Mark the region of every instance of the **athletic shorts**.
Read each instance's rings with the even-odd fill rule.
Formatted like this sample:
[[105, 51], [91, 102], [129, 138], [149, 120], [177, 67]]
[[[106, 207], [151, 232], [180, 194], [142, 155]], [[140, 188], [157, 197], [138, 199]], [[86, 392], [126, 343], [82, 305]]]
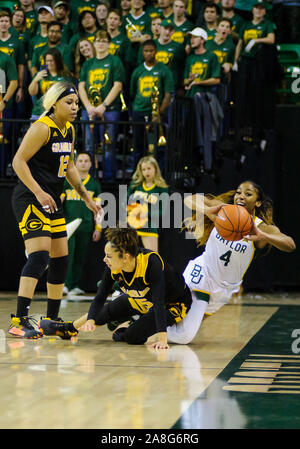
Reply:
[[211, 314], [217, 311], [221, 307], [229, 301], [233, 294], [239, 290], [239, 286], [223, 286], [219, 284], [213, 279], [204, 263], [203, 257], [202, 255], [189, 262], [183, 274], [186, 283], [193, 293], [193, 297], [195, 296], [200, 300], [208, 302], [206, 313]]
[[61, 206], [53, 213], [46, 212], [33, 194], [24, 190], [21, 185], [17, 185], [13, 193], [12, 202], [13, 210], [19, 226], [20, 231], [24, 240], [45, 236], [54, 239], [65, 237], [67, 236], [65, 220], [62, 207]]

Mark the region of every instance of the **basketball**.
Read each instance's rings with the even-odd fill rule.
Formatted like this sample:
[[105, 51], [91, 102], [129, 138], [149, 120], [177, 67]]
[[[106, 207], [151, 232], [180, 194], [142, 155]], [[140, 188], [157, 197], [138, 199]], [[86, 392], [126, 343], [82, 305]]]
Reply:
[[237, 205], [228, 204], [222, 207], [219, 212], [215, 221], [214, 224], [220, 236], [227, 240], [231, 241], [235, 241], [240, 240], [251, 232], [253, 225], [253, 221], [251, 216], [245, 207]]

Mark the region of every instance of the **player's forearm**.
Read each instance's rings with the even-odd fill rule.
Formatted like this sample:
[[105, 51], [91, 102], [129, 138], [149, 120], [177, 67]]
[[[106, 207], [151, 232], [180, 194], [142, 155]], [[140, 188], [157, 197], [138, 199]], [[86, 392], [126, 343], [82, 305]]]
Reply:
[[72, 167], [68, 167], [67, 176], [67, 180], [80, 196], [84, 201], [89, 200], [91, 200], [90, 196], [87, 190], [83, 184], [77, 169], [74, 164]]
[[40, 186], [35, 180], [32, 175], [28, 165], [26, 161], [23, 159], [19, 157], [18, 153], [17, 153], [14, 158], [12, 164], [14, 170], [18, 177], [23, 183], [34, 195], [38, 194], [42, 190]]

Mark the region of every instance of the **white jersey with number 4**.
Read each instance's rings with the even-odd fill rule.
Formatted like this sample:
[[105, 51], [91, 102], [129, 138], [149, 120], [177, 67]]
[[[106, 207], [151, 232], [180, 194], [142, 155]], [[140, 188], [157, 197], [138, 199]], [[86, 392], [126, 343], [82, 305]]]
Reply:
[[[236, 241], [230, 241], [226, 240], [219, 235], [217, 229], [214, 227], [207, 241], [204, 253], [202, 254], [204, 263], [208, 273], [219, 286], [230, 287], [238, 286], [241, 284], [243, 277], [249, 266], [254, 256], [255, 250], [254, 243], [243, 238], [243, 239]], [[262, 223], [261, 219], [255, 217], [254, 222], [256, 226]]]

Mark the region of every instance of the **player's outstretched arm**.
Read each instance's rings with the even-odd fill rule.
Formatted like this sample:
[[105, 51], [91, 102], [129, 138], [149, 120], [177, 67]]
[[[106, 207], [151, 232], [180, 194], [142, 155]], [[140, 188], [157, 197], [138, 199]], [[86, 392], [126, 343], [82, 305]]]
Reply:
[[268, 225], [264, 223], [258, 226], [254, 225], [251, 234], [248, 236], [246, 236], [247, 239], [256, 242], [256, 246], [259, 248], [263, 248], [265, 245], [269, 244], [284, 252], [292, 252], [296, 249], [296, 245], [293, 239], [289, 236], [282, 233], [279, 228], [273, 225]]

